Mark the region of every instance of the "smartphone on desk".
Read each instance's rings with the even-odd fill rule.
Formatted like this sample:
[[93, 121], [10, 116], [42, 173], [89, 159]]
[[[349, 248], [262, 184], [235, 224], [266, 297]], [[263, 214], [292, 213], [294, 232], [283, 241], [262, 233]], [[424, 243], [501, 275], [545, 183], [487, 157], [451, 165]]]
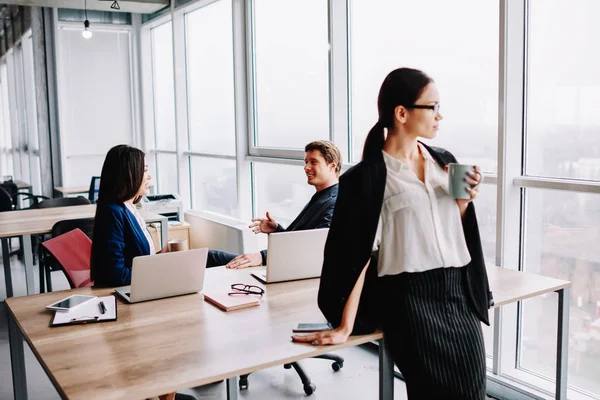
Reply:
[[329, 330], [333, 329], [332, 325], [329, 323], [299, 323], [294, 329], [293, 327], [293, 332], [316, 332]]
[[96, 296], [82, 295], [73, 295], [56, 302], [45, 307], [48, 309], [60, 311], [68, 311], [91, 300], [96, 298]]

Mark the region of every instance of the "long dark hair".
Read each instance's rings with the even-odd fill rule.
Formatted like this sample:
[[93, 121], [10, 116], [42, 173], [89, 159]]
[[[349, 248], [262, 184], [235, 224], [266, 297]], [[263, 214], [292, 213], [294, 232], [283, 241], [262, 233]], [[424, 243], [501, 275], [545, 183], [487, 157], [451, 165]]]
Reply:
[[[107, 154], [102, 168], [97, 202], [99, 205], [111, 203], [119, 203], [133, 198], [137, 193], [142, 184], [145, 166], [145, 153], [139, 149], [126, 145], [117, 145], [109, 150]], [[140, 199], [136, 198], [133, 203], [137, 203]]]
[[407, 107], [415, 103], [420, 96], [424, 88], [433, 81], [430, 77], [423, 72], [419, 70], [408, 68], [399, 68], [389, 73], [383, 82], [379, 92], [377, 105], [379, 118], [377, 122], [371, 129], [365, 141], [362, 158], [363, 160], [380, 153], [385, 143], [384, 128], [392, 128], [394, 124], [394, 112], [397, 106], [402, 105]]

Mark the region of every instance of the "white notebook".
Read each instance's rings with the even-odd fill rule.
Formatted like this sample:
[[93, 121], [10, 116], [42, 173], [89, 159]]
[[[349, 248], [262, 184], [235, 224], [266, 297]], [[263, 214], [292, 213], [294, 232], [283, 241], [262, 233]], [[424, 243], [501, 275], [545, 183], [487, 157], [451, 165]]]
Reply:
[[[87, 302], [69, 311], [55, 311], [54, 317], [50, 325], [52, 326], [88, 323], [111, 321], [115, 321], [117, 318], [117, 313], [116, 298], [112, 295], [108, 295], [110, 296], [98, 297]], [[102, 313], [100, 304], [101, 300], [106, 308], [105, 313]]]

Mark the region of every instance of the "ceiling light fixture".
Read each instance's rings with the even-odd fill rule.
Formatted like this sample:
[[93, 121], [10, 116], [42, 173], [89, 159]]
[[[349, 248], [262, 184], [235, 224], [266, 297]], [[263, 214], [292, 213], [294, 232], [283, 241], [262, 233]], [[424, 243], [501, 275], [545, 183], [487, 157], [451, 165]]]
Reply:
[[84, 29], [82, 32], [82, 34], [83, 38], [88, 39], [90, 39], [92, 37], [92, 33], [89, 29], [90, 23], [87, 17], [87, 0], [85, 0], [84, 5], [85, 14]]

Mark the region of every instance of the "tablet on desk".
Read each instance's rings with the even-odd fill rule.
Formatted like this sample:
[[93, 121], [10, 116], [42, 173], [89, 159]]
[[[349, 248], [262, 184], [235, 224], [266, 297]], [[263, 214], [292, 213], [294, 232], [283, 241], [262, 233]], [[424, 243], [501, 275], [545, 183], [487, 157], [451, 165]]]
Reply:
[[73, 309], [91, 300], [96, 298], [96, 296], [84, 295], [78, 295], [76, 294], [63, 299], [55, 303], [46, 306], [47, 309], [55, 310], [60, 311], [68, 311]]

